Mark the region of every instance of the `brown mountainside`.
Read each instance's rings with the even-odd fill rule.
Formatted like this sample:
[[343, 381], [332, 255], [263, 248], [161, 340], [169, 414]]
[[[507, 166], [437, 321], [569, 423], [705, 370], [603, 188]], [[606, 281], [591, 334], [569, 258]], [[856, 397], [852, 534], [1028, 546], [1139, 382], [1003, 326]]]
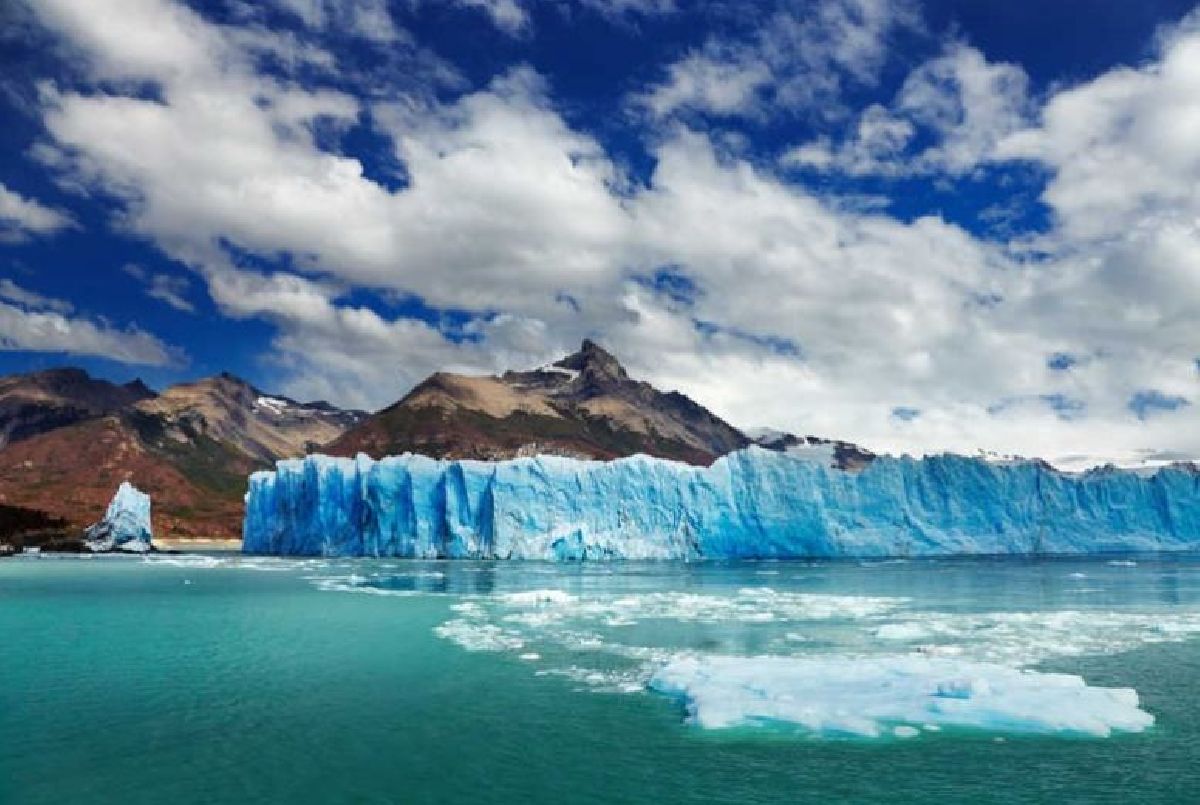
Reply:
[[437, 373], [428, 378], [397, 403], [364, 420], [331, 443], [325, 451], [339, 456], [364, 452], [375, 457], [415, 452], [442, 458], [498, 459], [540, 453], [607, 459], [639, 453], [706, 465], [721, 455], [750, 443], [742, 433], [681, 393], [662, 393], [647, 383], [631, 379], [617, 360], [597, 344], [586, 340], [579, 351], [551, 365], [537, 369], [487, 377]]
[[119, 411], [137, 402], [154, 397], [154, 393], [140, 381], [119, 385], [95, 378], [78, 368], [64, 367], [33, 373], [0, 378], [0, 449], [9, 443], [32, 437], [50, 430]]
[[[172, 387], [157, 396], [146, 390], [121, 404], [118, 394], [110, 404], [64, 408], [78, 413], [56, 426], [54, 417], [44, 417], [38, 430], [0, 449], [0, 503], [36, 509], [80, 525], [97, 520], [120, 481], [129, 480], [152, 496], [156, 534], [167, 536], [239, 537], [246, 475], [280, 458], [299, 456], [333, 438], [364, 416], [361, 412], [342, 411], [322, 403], [306, 404], [264, 394], [233, 375], [222, 375]], [[8, 424], [0, 408], [0, 432]], [[101, 385], [78, 370], [68, 370]], [[5, 379], [14, 382], [31, 375]]]
[[288, 398], [265, 394], [241, 379], [227, 373], [197, 381], [172, 386], [156, 397], [139, 402], [134, 408], [142, 415], [158, 420], [163, 426], [163, 437], [184, 445], [202, 436], [235, 449], [259, 461], [269, 463], [281, 458], [303, 455], [333, 440], [366, 416], [363, 412], [341, 410], [323, 403], [299, 403]]

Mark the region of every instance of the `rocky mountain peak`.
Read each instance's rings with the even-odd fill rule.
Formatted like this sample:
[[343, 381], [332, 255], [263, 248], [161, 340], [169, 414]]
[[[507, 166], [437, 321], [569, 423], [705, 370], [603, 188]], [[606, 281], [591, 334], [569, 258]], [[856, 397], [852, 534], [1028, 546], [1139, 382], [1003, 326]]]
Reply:
[[154, 393], [140, 382], [123, 385], [92, 377], [84, 370], [76, 367], [60, 367], [33, 373], [0, 377], [0, 448], [13, 441], [32, 437], [44, 432], [95, 417], [111, 414], [139, 401], [155, 397]]
[[65, 400], [77, 401], [82, 404], [103, 399], [105, 407], [115, 407], [128, 402], [155, 396], [154, 392], [139, 380], [119, 386], [92, 376], [83, 369], [71, 366], [53, 368], [25, 375], [14, 375], [0, 380], [0, 384], [7, 388], [22, 388], [50, 394]]
[[227, 371], [223, 371], [218, 375], [197, 381], [197, 385], [208, 385], [220, 389], [228, 394], [241, 397], [257, 397], [262, 393], [249, 382], [242, 378]]
[[85, 383], [92, 380], [91, 376], [82, 368], [70, 366], [64, 366], [47, 369], [29, 374], [27, 378], [30, 382], [40, 386], [57, 388], [63, 386]]
[[612, 354], [590, 339], [584, 339], [580, 350], [555, 363], [554, 366], [571, 371], [579, 372], [584, 384], [608, 384], [628, 381], [629, 377], [624, 368]]
[[132, 398], [136, 400], [147, 399], [156, 396], [156, 393], [148, 386], [144, 382], [140, 377], [121, 386], [127, 390]]
[[378, 456], [415, 452], [440, 458], [502, 459], [528, 455], [549, 454], [608, 459], [640, 453], [707, 465], [717, 457], [747, 444], [747, 439], [734, 428], [679, 392], [660, 392], [648, 383], [631, 378], [615, 356], [588, 338], [576, 352], [552, 364], [523, 371], [509, 371], [496, 377], [440, 373], [430, 376], [397, 403], [364, 420], [326, 448], [335, 455], [355, 455], [358, 451]]

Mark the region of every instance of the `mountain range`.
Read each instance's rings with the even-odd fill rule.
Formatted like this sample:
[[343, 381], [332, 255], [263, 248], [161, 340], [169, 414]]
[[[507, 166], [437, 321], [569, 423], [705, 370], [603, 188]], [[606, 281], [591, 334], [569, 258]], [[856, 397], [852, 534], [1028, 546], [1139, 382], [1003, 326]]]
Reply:
[[824, 450], [837, 465], [854, 470], [874, 456], [852, 444], [771, 432], [749, 436], [679, 392], [662, 392], [629, 376], [616, 358], [593, 341], [584, 341], [579, 351], [547, 366], [491, 377], [436, 372], [395, 403], [373, 414], [266, 393], [230, 373], [172, 386], [157, 394], [139, 381], [119, 386], [72, 367], [0, 378], [0, 508], [8, 507], [15, 522], [28, 521], [32, 513], [78, 526], [95, 520], [120, 482], [130, 480], [154, 499], [154, 528], [159, 537], [239, 537], [247, 475], [276, 461], [313, 452], [350, 456], [362, 452], [377, 458], [411, 451], [438, 458], [495, 460], [539, 453], [606, 460], [639, 453], [701, 465], [755, 442], [776, 450]]

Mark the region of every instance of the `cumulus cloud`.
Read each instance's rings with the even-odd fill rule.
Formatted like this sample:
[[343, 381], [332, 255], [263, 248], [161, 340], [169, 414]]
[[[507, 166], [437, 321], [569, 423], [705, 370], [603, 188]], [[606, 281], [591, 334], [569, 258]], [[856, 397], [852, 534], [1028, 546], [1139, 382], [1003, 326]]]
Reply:
[[925, 165], [952, 174], [963, 174], [993, 156], [996, 145], [1002, 138], [1023, 127], [1029, 114], [1028, 79], [1023, 69], [1017, 65], [1003, 62], [990, 62], [977, 48], [955, 43], [944, 54], [923, 64], [908, 76], [896, 100], [897, 111], [932, 132], [938, 143], [919, 155], [918, 160]]
[[[539, 76], [521, 67], [450, 104], [386, 104], [374, 110], [411, 177], [408, 189], [394, 193], [365, 177], [359, 160], [328, 153], [317, 146], [309, 124], [355, 120], [361, 108], [345, 93], [283, 85], [253, 73], [227, 41], [209, 29], [186, 35], [163, 28], [166, 38], [185, 37], [220, 55], [163, 80], [164, 103], [131, 97], [63, 92], [47, 95], [45, 123], [75, 173], [128, 201], [125, 226], [160, 243], [171, 254], [187, 262], [213, 260], [224, 242], [264, 256], [286, 251], [315, 272], [331, 271], [347, 282], [419, 294], [435, 305], [473, 308], [534, 306], [558, 292], [579, 293], [602, 282], [612, 267], [608, 252], [623, 228], [621, 204], [611, 190], [622, 181], [596, 141], [569, 128], [548, 104]], [[92, 51], [101, 70], [131, 77], [153, 77], [140, 65], [131, 65], [119, 42]], [[203, 23], [190, 12], [180, 11], [179, 26], [188, 30]]]
[[836, 144], [828, 136], [790, 149], [782, 158], [784, 165], [857, 175], [903, 176], [921, 174], [961, 176], [999, 157], [998, 144], [1029, 124], [1031, 111], [1027, 77], [1020, 65], [989, 61], [978, 49], [958, 42], [950, 44], [943, 54], [924, 62], [910, 72], [890, 106], [874, 104], [863, 110], [849, 134]]
[[721, 117], [740, 116], [752, 118], [783, 114], [829, 113], [839, 107], [844, 85], [873, 85], [884, 62], [889, 38], [897, 29], [917, 27], [918, 18], [911, 3], [880, 0], [821, 0], [815, 3], [781, 3], [748, 40], [712, 39], [667, 67], [663, 81], [634, 97], [633, 102], [660, 119], [679, 112], [701, 113]]
[[1200, 172], [1200, 70], [1200, 15], [1198, 11], [1164, 36], [1158, 58], [1139, 68], [1117, 68], [1090, 81], [1055, 94], [1042, 109], [1038, 124], [1012, 135], [999, 145], [1002, 157], [1035, 160], [1053, 167], [1055, 174], [1043, 198], [1054, 208], [1065, 236], [1085, 240], [1103, 239], [1130, 229], [1129, 221], [1155, 222], [1167, 233], [1194, 224], [1200, 201], [1196, 180]]
[[51, 298], [23, 288], [6, 279], [0, 281], [0, 350], [13, 351], [52, 352], [103, 357], [123, 363], [162, 366], [174, 364], [180, 360], [181, 353], [150, 334], [133, 327], [119, 329], [104, 321], [72, 315], [73, 306], [63, 300]]
[[43, 205], [37, 201], [23, 196], [0, 184], [0, 243], [17, 243], [25, 241], [33, 237], [53, 235], [63, 230], [78, 227], [73, 218], [66, 213]]
[[772, 83], [772, 71], [767, 63], [746, 50], [717, 42], [709, 42], [702, 48], [688, 54], [668, 67], [665, 81], [635, 100], [657, 117], [665, 117], [678, 110], [696, 110], [719, 116], [759, 113], [761, 100], [758, 94]]
[[283, 273], [265, 275], [228, 268], [208, 271], [209, 289], [216, 303], [230, 316], [241, 318], [262, 317], [274, 322], [278, 329], [265, 360], [283, 372], [282, 391], [296, 398], [336, 400], [344, 405], [373, 409], [392, 400], [435, 370], [490, 372], [502, 369], [506, 357], [474, 340], [455, 342], [434, 325], [416, 319], [388, 318], [365, 306], [338, 304], [339, 287]]

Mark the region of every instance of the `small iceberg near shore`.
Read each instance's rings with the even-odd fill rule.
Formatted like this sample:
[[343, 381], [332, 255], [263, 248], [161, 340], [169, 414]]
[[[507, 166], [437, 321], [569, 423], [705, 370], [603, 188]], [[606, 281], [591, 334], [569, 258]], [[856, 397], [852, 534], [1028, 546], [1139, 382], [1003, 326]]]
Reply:
[[119, 551], [137, 553], [144, 553], [152, 551], [151, 498], [127, 481], [122, 482], [110, 503], [103, 518], [85, 530], [84, 537], [87, 548], [94, 552], [104, 552]]
[[817, 737], [913, 738], [921, 732], [950, 728], [1011, 733], [1105, 737], [1117, 732], [1138, 733], [1153, 725], [1155, 717], [1140, 708], [1136, 690], [1089, 686], [1080, 676], [1020, 670], [996, 664], [914, 656], [872, 658], [716, 657], [674, 659], [651, 678], [651, 689], [683, 699], [691, 722], [708, 730], [772, 724], [791, 725]]

